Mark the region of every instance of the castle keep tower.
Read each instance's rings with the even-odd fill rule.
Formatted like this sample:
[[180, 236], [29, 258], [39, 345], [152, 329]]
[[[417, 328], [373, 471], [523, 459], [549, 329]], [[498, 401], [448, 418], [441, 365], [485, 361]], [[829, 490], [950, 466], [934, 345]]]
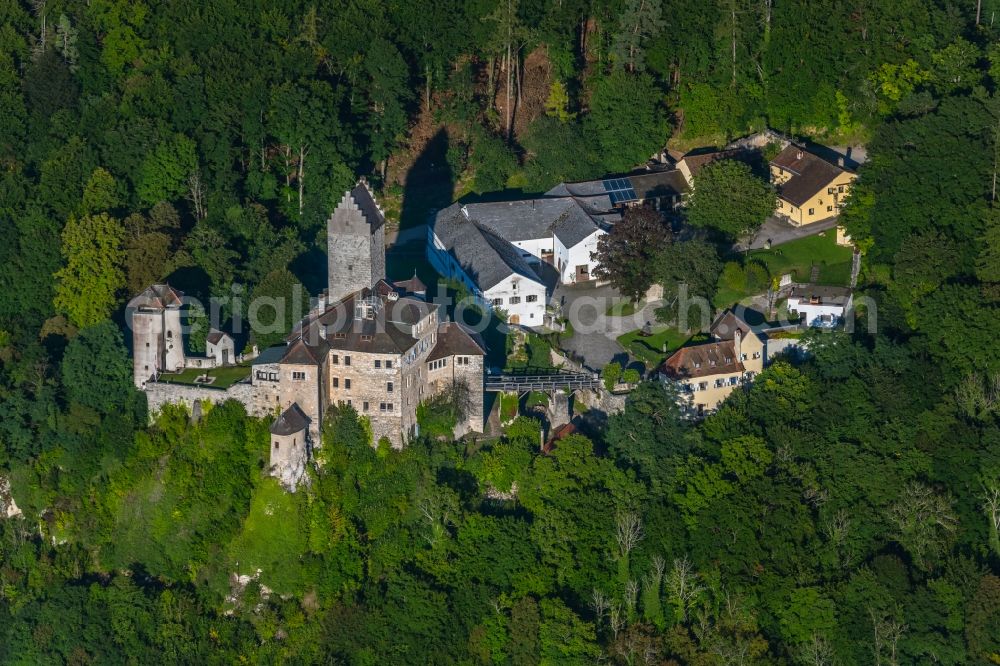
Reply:
[[181, 319], [182, 293], [165, 284], [158, 284], [149, 287], [130, 301], [127, 307], [127, 316], [131, 317], [134, 363], [134, 382], [137, 388], [144, 389], [145, 383], [163, 371], [174, 371], [185, 368]]
[[355, 187], [344, 195], [328, 221], [328, 303], [337, 303], [345, 297], [362, 289], [371, 288], [381, 279], [385, 279], [385, 243], [384, 232], [385, 218], [366, 182], [362, 178]]

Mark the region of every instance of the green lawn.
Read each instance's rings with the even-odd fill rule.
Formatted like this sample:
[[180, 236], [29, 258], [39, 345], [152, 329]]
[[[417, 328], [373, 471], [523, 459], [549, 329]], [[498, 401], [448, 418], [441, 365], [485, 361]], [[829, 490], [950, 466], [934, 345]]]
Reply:
[[[225, 389], [249, 376], [251, 369], [250, 365], [239, 365], [237, 366], [229, 366], [206, 370], [195, 368], [186, 369], [179, 373], [165, 373], [159, 376], [159, 381], [167, 383], [186, 384], [206, 386], [213, 388]], [[214, 378], [216, 380], [209, 384], [196, 383], [196, 378], [204, 374]]]
[[853, 248], [836, 245], [836, 230], [830, 229], [823, 236], [817, 235], [804, 238], [766, 250], [756, 250], [749, 253], [748, 260], [756, 260], [763, 263], [772, 277], [778, 277], [787, 273], [793, 273], [793, 281], [806, 283], [810, 281], [812, 265], [819, 265], [817, 284], [839, 286], [849, 285]]
[[642, 336], [638, 330], [627, 333], [617, 338], [618, 343], [634, 357], [644, 362], [648, 368], [656, 367], [672, 353], [684, 345], [691, 337], [669, 327], [654, 332], [651, 336]]
[[[821, 285], [842, 286], [849, 285], [853, 252], [851, 248], [836, 245], [836, 230], [829, 230], [822, 236], [817, 235], [804, 238], [766, 250], [753, 250], [742, 260], [745, 266], [747, 262], [754, 261], [763, 264], [771, 278], [780, 278], [783, 274], [791, 273], [795, 282], [810, 283], [813, 265], [820, 267], [816, 283]], [[750, 289], [743, 291], [735, 291], [723, 285], [721, 278], [713, 302], [716, 307], [724, 308], [740, 302], [751, 296], [761, 293], [761, 289]]]

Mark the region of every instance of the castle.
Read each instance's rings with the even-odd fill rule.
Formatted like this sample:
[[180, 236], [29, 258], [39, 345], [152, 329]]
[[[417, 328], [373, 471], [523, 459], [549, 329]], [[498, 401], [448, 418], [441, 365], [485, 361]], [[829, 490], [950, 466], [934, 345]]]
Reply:
[[455, 436], [483, 430], [485, 348], [479, 339], [458, 323], [444, 320], [442, 307], [426, 300], [426, 287], [416, 278], [394, 282], [385, 276], [384, 214], [364, 180], [344, 195], [328, 220], [328, 290], [288, 337], [285, 345], [264, 350], [251, 362], [249, 376], [227, 388], [161, 382], [163, 373], [176, 373], [191, 367], [218, 367], [233, 358], [231, 348], [221, 348], [224, 334], [210, 335], [206, 358], [186, 358], [183, 350], [181, 322], [182, 293], [166, 285], [153, 285], [134, 298], [127, 307], [132, 320], [135, 386], [147, 392], [152, 412], [162, 403], [238, 400], [255, 416], [277, 416], [271, 428], [270, 468], [286, 487], [293, 489], [301, 478], [314, 446], [320, 445], [320, 428], [329, 405], [349, 405], [370, 422], [374, 444], [384, 439], [397, 448], [419, 434], [417, 406], [448, 391], [463, 398], [463, 417], [455, 429]]

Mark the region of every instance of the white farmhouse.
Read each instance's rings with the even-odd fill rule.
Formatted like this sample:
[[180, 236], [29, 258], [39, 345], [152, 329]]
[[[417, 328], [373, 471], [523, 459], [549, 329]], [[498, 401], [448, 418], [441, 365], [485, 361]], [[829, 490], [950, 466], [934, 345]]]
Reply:
[[605, 207], [597, 208], [575, 197], [567, 196], [499, 202], [466, 204], [462, 209], [467, 218], [476, 221], [516, 247], [524, 259], [535, 268], [544, 281], [548, 277], [547, 272], [554, 269], [554, 278], [559, 282], [566, 284], [591, 280], [596, 261], [592, 256], [597, 247], [597, 239], [606, 233]]
[[835, 327], [843, 322], [846, 314], [850, 310], [852, 302], [852, 293], [850, 289], [843, 287], [808, 285], [796, 285], [791, 291], [787, 300], [787, 307], [790, 313], [797, 315], [805, 325], [812, 327]]
[[597, 262], [594, 256], [599, 239], [621, 215], [610, 205], [608, 195], [591, 199], [572, 196], [553, 196], [505, 202], [455, 204], [437, 213], [428, 228], [428, 259], [441, 275], [461, 281], [485, 306], [504, 310], [509, 316], [509, 323], [529, 326], [544, 325], [546, 305], [551, 288], [558, 283], [569, 284], [593, 280]]
[[546, 286], [537, 273], [523, 256], [523, 252], [482, 224], [470, 218], [458, 203], [439, 212], [428, 232], [428, 259], [438, 273], [447, 278], [461, 282], [484, 308], [500, 309], [506, 312], [510, 323], [531, 326], [543, 326], [547, 299]]

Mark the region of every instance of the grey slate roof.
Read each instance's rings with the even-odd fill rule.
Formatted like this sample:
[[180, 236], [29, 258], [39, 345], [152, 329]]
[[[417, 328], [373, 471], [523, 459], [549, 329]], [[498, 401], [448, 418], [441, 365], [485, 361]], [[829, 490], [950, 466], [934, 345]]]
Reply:
[[350, 192], [350, 196], [357, 205], [370, 226], [373, 232], [385, 224], [385, 219], [383, 213], [379, 208], [366, 184], [360, 180]]
[[274, 423], [270, 426], [270, 432], [275, 435], [284, 436], [291, 435], [303, 431], [308, 427], [309, 419], [302, 411], [299, 407], [297, 403], [292, 403], [287, 409], [282, 412]]
[[515, 247], [484, 224], [466, 217], [460, 204], [455, 204], [437, 213], [432, 223], [434, 232], [446, 249], [483, 292], [498, 284], [514, 273], [537, 282], [542, 282]]
[[587, 208], [573, 197], [547, 197], [515, 201], [467, 204], [465, 208], [469, 218], [489, 228], [502, 238], [512, 242], [546, 238], [554, 233], [566, 247], [571, 247], [599, 229], [599, 225]]

